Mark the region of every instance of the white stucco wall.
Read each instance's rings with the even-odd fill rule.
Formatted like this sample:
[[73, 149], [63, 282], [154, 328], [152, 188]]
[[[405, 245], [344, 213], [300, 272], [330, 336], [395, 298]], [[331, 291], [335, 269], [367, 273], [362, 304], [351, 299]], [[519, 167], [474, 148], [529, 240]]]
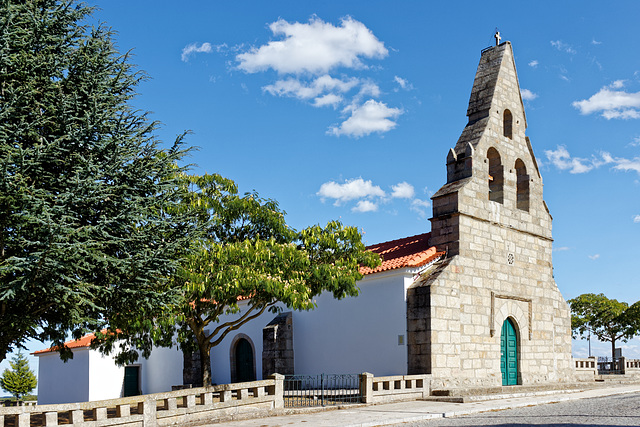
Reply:
[[89, 389], [88, 400], [101, 400], [117, 398], [122, 396], [124, 377], [124, 367], [120, 367], [116, 366], [113, 357], [104, 355], [96, 350], [89, 350]]
[[[317, 309], [306, 312], [293, 312], [295, 374], [302, 374], [371, 372], [377, 376], [405, 374], [407, 370], [406, 290], [413, 280], [411, 272], [403, 269], [367, 276], [360, 283], [359, 297], [337, 300], [328, 292], [316, 298]], [[124, 368], [116, 366], [112, 358], [103, 356], [97, 351], [86, 348], [74, 350], [74, 360], [64, 365], [56, 352], [40, 355], [39, 370], [39, 403], [62, 403], [115, 398], [122, 396]], [[222, 342], [211, 350], [212, 380], [214, 384], [231, 383], [231, 346], [239, 335], [249, 338], [253, 345], [256, 379], [262, 379], [262, 329], [277, 315], [267, 312], [227, 335]], [[140, 358], [136, 364], [140, 366], [140, 382], [142, 394], [170, 391], [172, 386], [182, 384], [183, 357], [181, 350], [174, 348], [155, 348], [148, 360]], [[220, 323], [240, 317], [247, 306], [247, 302], [241, 302], [242, 311], [238, 314], [221, 316]], [[403, 336], [404, 343], [399, 344], [398, 336]], [[209, 325], [212, 330], [217, 325]], [[285, 306], [282, 311], [289, 311]]]
[[141, 365], [141, 388], [143, 394], [158, 393], [158, 392], [171, 391], [171, 387], [175, 385], [180, 385], [184, 382], [182, 373], [183, 367], [183, 355], [180, 349], [175, 346], [172, 348], [154, 348], [149, 358], [145, 360], [142, 357], [135, 363]]
[[[294, 312], [293, 321], [294, 341], [295, 373], [306, 375], [324, 373], [335, 373], [340, 374], [370, 372], [378, 376], [406, 374], [407, 366], [405, 282], [412, 280], [399, 270], [367, 276], [359, 283], [360, 293], [358, 297], [337, 300], [329, 293], [325, 293], [317, 298], [317, 309], [307, 312]], [[399, 345], [398, 338], [403, 335], [404, 343]]]
[[89, 385], [90, 377], [89, 373], [90, 359], [90, 350], [86, 348], [72, 350], [74, 357], [66, 363], [61, 360], [58, 352], [51, 352], [38, 355], [39, 357], [39, 377], [38, 404], [53, 404], [89, 401]]

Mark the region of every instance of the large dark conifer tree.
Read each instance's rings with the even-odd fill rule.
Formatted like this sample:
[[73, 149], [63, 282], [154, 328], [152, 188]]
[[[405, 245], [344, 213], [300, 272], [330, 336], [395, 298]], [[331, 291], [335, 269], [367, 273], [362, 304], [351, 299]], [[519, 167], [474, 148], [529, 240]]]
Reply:
[[70, 331], [76, 336], [108, 325], [113, 329], [148, 322], [173, 299], [165, 278], [173, 274], [180, 253], [186, 248], [191, 228], [174, 207], [180, 199], [176, 162], [184, 155], [180, 136], [171, 148], [163, 149], [154, 135], [156, 124], [131, 106], [137, 85], [144, 76], [132, 68], [128, 56], [119, 54], [115, 47], [110, 30], [102, 26], [92, 27], [86, 23], [92, 8], [69, 0], [0, 0], [0, 361], [30, 338], [62, 343]]

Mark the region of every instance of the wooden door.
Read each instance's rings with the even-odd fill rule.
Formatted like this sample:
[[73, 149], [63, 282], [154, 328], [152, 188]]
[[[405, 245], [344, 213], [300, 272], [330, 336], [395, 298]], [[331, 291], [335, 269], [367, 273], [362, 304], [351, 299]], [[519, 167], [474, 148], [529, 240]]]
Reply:
[[124, 397], [132, 396], [136, 396], [140, 394], [139, 373], [140, 366], [125, 366], [123, 394]]
[[252, 347], [248, 340], [242, 338], [237, 341], [235, 352], [236, 368], [236, 382], [242, 382], [255, 381], [254, 358]]
[[518, 385], [518, 355], [517, 336], [515, 328], [512, 321], [510, 319], [506, 319], [503, 324], [501, 335], [501, 363], [502, 385]]

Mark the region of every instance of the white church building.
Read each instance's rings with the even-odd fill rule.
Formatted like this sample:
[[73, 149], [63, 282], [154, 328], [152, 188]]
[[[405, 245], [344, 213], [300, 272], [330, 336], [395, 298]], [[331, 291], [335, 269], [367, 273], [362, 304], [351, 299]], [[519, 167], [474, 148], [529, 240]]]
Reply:
[[[433, 197], [432, 231], [368, 247], [384, 259], [376, 270], [364, 269], [358, 297], [336, 300], [328, 293], [317, 298], [317, 309], [308, 312], [284, 311], [277, 317], [268, 312], [242, 326], [211, 350], [212, 382], [219, 384], [260, 379], [275, 372], [288, 374], [351, 373], [371, 372], [375, 375], [432, 374], [433, 385], [510, 385], [572, 381], [570, 312], [552, 277], [551, 216], [542, 196], [543, 185], [530, 140], [525, 134], [527, 124], [510, 42], [504, 42], [482, 51], [467, 110], [468, 122], [455, 146], [446, 157], [447, 181]], [[177, 349], [156, 348], [149, 358], [131, 366], [117, 367], [111, 358], [89, 348], [91, 336], [67, 344], [75, 356], [65, 364], [51, 348], [34, 353], [39, 357], [39, 404], [96, 400], [166, 391], [183, 383], [183, 353]]]

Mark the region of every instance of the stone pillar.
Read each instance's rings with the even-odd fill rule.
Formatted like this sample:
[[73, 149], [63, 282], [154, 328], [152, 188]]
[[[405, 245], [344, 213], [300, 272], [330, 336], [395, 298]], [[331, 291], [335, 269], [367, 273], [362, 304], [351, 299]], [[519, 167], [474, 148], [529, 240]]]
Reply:
[[270, 376], [269, 375], [269, 379], [273, 379], [275, 382], [274, 389], [272, 394], [275, 396], [274, 405], [274, 409], [284, 408], [284, 375], [278, 374], [274, 374]]
[[365, 373], [360, 374], [360, 385], [361, 403], [373, 403], [373, 382], [374, 374], [370, 373], [365, 372]]
[[157, 413], [156, 399], [151, 396], [146, 396], [143, 406], [143, 418], [142, 427], [158, 427], [157, 419]]
[[185, 352], [183, 349], [183, 385], [190, 385], [193, 387], [202, 387], [202, 378], [201, 359], [199, 351], [192, 352]]
[[421, 374], [427, 374], [431, 373], [431, 319], [430, 286], [422, 287], [418, 286], [407, 289], [407, 339], [408, 361], [408, 375]]
[[286, 375], [294, 375], [293, 325], [292, 312], [278, 314], [263, 330], [262, 374], [262, 378], [266, 378], [275, 373]]

